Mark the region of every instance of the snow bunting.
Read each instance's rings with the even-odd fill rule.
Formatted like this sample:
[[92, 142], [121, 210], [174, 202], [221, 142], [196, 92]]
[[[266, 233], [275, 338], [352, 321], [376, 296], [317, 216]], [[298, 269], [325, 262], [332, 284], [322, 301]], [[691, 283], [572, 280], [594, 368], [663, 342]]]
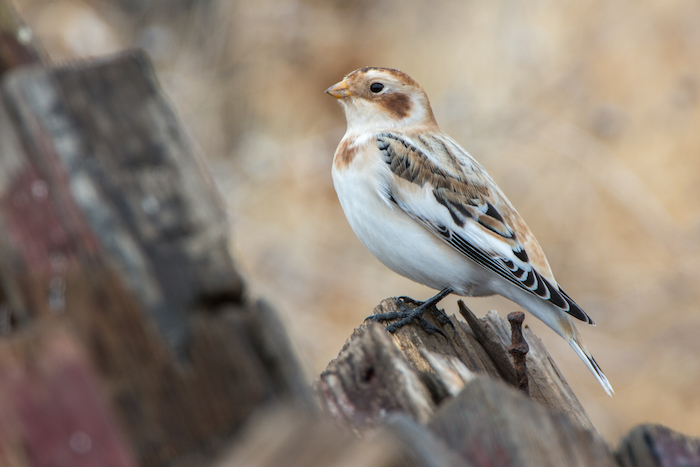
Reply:
[[347, 121], [347, 130], [335, 153], [332, 169], [333, 182], [340, 202], [350, 225], [363, 244], [384, 264], [395, 272], [441, 292], [411, 311], [400, 300], [396, 300], [402, 312], [376, 316], [372, 319], [400, 319], [386, 328], [391, 332], [415, 319], [430, 331], [431, 326], [422, 317], [423, 311], [436, 309], [435, 304], [450, 293], [466, 296], [487, 296], [499, 294], [513, 301], [543, 321], [566, 340], [581, 358], [609, 395], [613, 392], [611, 385], [585, 346], [572, 318], [591, 324], [592, 320], [557, 284], [543, 251], [527, 225], [483, 167], [458, 144], [438, 127], [426, 94], [418, 83], [401, 71], [387, 68], [366, 67], [352, 72], [325, 91], [341, 102]]

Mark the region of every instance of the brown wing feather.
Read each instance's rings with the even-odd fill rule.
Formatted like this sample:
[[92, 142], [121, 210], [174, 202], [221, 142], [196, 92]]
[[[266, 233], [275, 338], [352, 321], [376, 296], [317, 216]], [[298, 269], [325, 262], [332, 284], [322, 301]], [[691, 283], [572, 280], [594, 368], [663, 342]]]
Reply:
[[[480, 227], [484, 234], [493, 236], [509, 245], [513, 256], [507, 257], [482, 250], [474, 245], [459, 231], [434, 224], [431, 220], [417, 216], [416, 220], [470, 259], [521, 288], [549, 302], [578, 319], [592, 324], [590, 317], [572, 300], [557, 285], [541, 247], [525, 222], [482, 168], [468, 156], [459, 158], [450, 152], [447, 144], [443, 142], [444, 154], [430, 147], [423, 150], [400, 136], [382, 133], [377, 139], [377, 145], [385, 161], [401, 183], [420, 189], [428, 183], [437, 202], [446, 207], [456, 226], [464, 227], [468, 221]], [[401, 197], [396, 198], [390, 191], [389, 197], [405, 210]], [[426, 151], [441, 161], [440, 166], [427, 156]], [[467, 166], [461, 171], [458, 165], [461, 161]], [[424, 139], [416, 138], [425, 146]]]
[[422, 186], [426, 183], [437, 189], [445, 189], [468, 199], [481, 198], [488, 195], [489, 191], [487, 186], [465, 181], [458, 172], [448, 172], [444, 169], [440, 168], [428, 158], [420, 148], [411, 145], [404, 140], [391, 133], [381, 133], [377, 139], [377, 144], [394, 174], [408, 181]]
[[530, 264], [545, 278], [553, 285], [557, 284], [543, 250], [528, 226], [516, 210], [507, 200], [504, 203], [505, 196], [501, 195], [498, 200], [494, 202], [494, 206], [503, 218], [506, 224], [510, 226], [517, 233], [517, 237], [528, 255]]
[[[543, 251], [526, 223], [482, 168], [474, 162], [472, 169], [478, 177], [470, 177], [469, 181], [462, 173], [460, 162], [443, 141], [432, 142], [416, 136], [430, 151], [446, 160], [445, 168], [439, 167], [429, 159], [422, 149], [391, 133], [381, 133], [377, 139], [377, 144], [392, 172], [398, 177], [421, 186], [427, 183], [434, 188], [436, 199], [447, 207], [457, 225], [463, 226], [467, 218], [474, 219], [487, 235], [497, 236], [515, 249], [521, 246], [525, 251], [531, 265], [555, 287], [557, 284]], [[483, 183], [474, 182], [483, 179]]]

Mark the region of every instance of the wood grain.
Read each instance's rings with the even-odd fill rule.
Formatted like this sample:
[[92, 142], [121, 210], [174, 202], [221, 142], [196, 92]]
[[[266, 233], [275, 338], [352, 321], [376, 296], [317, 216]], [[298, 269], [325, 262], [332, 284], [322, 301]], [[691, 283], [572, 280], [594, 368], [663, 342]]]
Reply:
[[501, 381], [485, 377], [477, 377], [473, 382], [469, 383], [459, 395], [443, 405], [429, 424], [430, 428], [454, 450], [478, 466], [531, 466], [535, 467], [576, 466], [598, 466], [615, 467], [616, 463], [607, 445], [596, 433], [581, 426], [567, 416], [554, 413]]

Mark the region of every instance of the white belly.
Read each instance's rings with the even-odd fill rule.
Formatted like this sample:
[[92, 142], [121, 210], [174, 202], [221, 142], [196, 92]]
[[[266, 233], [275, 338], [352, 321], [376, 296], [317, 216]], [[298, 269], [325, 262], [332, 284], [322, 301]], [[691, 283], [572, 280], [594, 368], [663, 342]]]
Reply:
[[385, 199], [385, 195], [380, 192], [379, 175], [370, 171], [359, 172], [352, 165], [339, 173], [333, 168], [333, 181], [339, 200], [350, 225], [356, 235], [375, 257], [392, 270], [412, 280], [438, 290], [451, 286], [457, 294], [467, 296], [493, 295], [492, 283], [493, 275], [471, 261], [418, 223], [392, 202]]

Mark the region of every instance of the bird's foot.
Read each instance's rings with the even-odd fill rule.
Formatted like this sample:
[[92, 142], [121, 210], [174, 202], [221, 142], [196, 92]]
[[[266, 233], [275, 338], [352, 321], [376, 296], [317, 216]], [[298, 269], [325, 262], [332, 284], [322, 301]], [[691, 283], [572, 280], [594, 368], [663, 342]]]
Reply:
[[[433, 297], [423, 302], [404, 296], [395, 298], [397, 307], [401, 311], [373, 315], [367, 318], [375, 321], [398, 320], [386, 327], [386, 331], [393, 333], [400, 328], [416, 320], [425, 332], [431, 335], [437, 332], [446, 338], [446, 336], [444, 332], [431, 324], [422, 316], [427, 310], [431, 311], [439, 322], [444, 325], [449, 323], [455, 332], [454, 325], [443, 311], [437, 308], [436, 304], [454, 290], [450, 287], [447, 287]], [[407, 308], [407, 304], [417, 305], [412, 309]]]
[[[396, 299], [397, 306], [403, 311], [410, 311], [406, 306], [406, 304], [411, 304], [419, 307], [425, 304], [427, 302], [416, 300], [410, 297], [405, 296], [401, 296]], [[433, 303], [429, 310], [431, 311], [441, 325], [451, 324], [451, 321], [445, 312], [441, 309], [437, 307], [436, 303]]]

